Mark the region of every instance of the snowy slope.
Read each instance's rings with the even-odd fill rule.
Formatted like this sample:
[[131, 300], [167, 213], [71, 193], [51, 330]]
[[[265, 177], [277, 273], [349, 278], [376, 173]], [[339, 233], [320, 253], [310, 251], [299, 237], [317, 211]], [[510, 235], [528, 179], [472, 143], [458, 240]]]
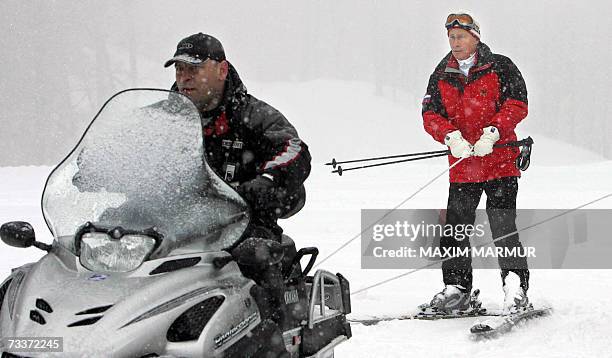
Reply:
[[[415, 321], [389, 322], [369, 327], [354, 325], [355, 340], [339, 349], [338, 357], [554, 357], [610, 356], [608, 343], [612, 334], [609, 289], [612, 270], [532, 270], [530, 297], [535, 304], [551, 304], [556, 310], [552, 317], [529, 323], [529, 329], [518, 330], [497, 341], [475, 343], [467, 340], [467, 332], [474, 319], [428, 322]], [[299, 244], [308, 245], [315, 241], [323, 251], [323, 257], [360, 232], [359, 208], [392, 208], [445, 167], [441, 166], [418, 166], [410, 164], [387, 173], [373, 169], [369, 172], [346, 173], [342, 178], [332, 176], [319, 166], [308, 183], [309, 201], [302, 215], [284, 226]], [[610, 193], [609, 175], [612, 171], [612, 161], [581, 166], [579, 171], [569, 167], [542, 167], [534, 164], [520, 181], [519, 206], [523, 208], [571, 208]], [[395, 315], [412, 311], [417, 305], [427, 301], [442, 288], [441, 273], [436, 270], [424, 270], [352, 297], [354, 317], [366, 317], [374, 315]], [[321, 266], [348, 274], [354, 291], [405, 271], [399, 270], [360, 270], [358, 239]], [[474, 273], [474, 287], [482, 289], [481, 297], [486, 307], [498, 308], [503, 298], [498, 270], [479, 270]], [[441, 180], [403, 206], [407, 208], [439, 208], [445, 206], [447, 183]], [[595, 208], [612, 208], [612, 199], [591, 206]], [[551, 177], [560, 178], [554, 186], [549, 183]], [[317, 226], [309, 225], [314, 220]], [[585, 183], [584, 178], [592, 179]]]
[[[312, 174], [307, 183], [308, 202], [300, 214], [281, 224], [299, 246], [318, 246], [323, 258], [360, 232], [360, 209], [394, 207], [421, 186], [446, 168], [445, 159], [435, 159], [428, 163], [419, 162], [347, 173], [342, 178], [332, 174], [322, 163], [334, 156], [343, 158], [371, 154], [397, 153], [441, 148], [424, 134], [420, 126], [417, 105], [405, 107], [372, 95], [372, 89], [365, 84], [331, 81], [289, 84], [255, 87], [255, 94], [276, 106], [289, 117], [311, 146], [315, 161]], [[475, 343], [466, 337], [473, 319], [428, 322], [416, 321], [392, 321], [373, 326], [353, 325], [354, 338], [337, 349], [337, 357], [610, 357], [609, 341], [612, 336], [611, 315], [608, 308], [612, 291], [608, 286], [612, 276], [610, 270], [532, 270], [530, 297], [535, 304], [551, 303], [555, 309], [553, 316], [532, 322], [500, 339]], [[519, 181], [519, 208], [572, 208], [612, 192], [612, 161], [605, 161], [595, 155], [535, 133], [528, 132], [536, 141], [531, 167]], [[353, 316], [394, 315], [409, 312], [442, 288], [440, 271], [424, 270], [352, 297]], [[0, 222], [23, 220], [33, 224], [41, 241], [51, 241], [39, 209], [40, 195], [49, 167], [0, 168]], [[404, 272], [400, 270], [361, 270], [358, 238], [321, 266], [335, 272], [341, 272], [350, 279], [353, 291]], [[484, 304], [495, 308], [502, 300], [501, 284], [497, 270], [475, 271], [474, 286], [481, 289]], [[443, 177], [406, 204], [402, 208], [441, 208], [445, 206], [448, 185], [447, 177]], [[11, 268], [38, 259], [41, 255], [37, 249], [16, 249], [0, 245], [0, 277], [5, 277]], [[590, 208], [612, 208], [612, 199], [593, 204]], [[349, 103], [363, 104], [359, 109]], [[338, 147], [330, 145], [335, 139]]]

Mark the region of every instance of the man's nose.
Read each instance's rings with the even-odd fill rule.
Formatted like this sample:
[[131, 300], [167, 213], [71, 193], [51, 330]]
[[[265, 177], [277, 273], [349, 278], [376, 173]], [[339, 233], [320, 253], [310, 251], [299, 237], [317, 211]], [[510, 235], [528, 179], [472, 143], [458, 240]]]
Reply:
[[190, 74], [185, 71], [180, 71], [176, 73], [176, 78], [177, 82], [186, 82], [190, 80], [191, 80], [191, 78]]

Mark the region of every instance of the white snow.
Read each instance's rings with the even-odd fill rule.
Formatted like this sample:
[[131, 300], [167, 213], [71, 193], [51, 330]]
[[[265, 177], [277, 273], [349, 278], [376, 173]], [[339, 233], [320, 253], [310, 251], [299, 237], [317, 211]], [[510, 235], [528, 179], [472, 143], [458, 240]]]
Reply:
[[[446, 168], [446, 160], [438, 158], [427, 162], [417, 162], [345, 173], [343, 177], [330, 174], [330, 168], [322, 164], [335, 156], [339, 159], [369, 155], [390, 154], [443, 148], [431, 140], [422, 129], [417, 101], [410, 101], [407, 107], [399, 106], [386, 99], [373, 96], [373, 87], [360, 83], [319, 80], [305, 83], [252, 86], [252, 92], [281, 110], [295, 125], [311, 148], [314, 160], [312, 173], [307, 182], [308, 203], [299, 214], [281, 224], [298, 246], [319, 246], [321, 260], [360, 232], [360, 209], [392, 208]], [[612, 315], [609, 311], [611, 270], [532, 270], [529, 297], [536, 306], [550, 304], [555, 310], [552, 316], [532, 321], [495, 341], [472, 342], [467, 337], [474, 318], [436, 321], [389, 321], [373, 326], [353, 325], [353, 338], [336, 349], [336, 357], [599, 357], [611, 355], [609, 346], [612, 335]], [[593, 154], [520, 127], [519, 136], [532, 135], [535, 141], [531, 166], [519, 182], [518, 208], [572, 208], [611, 193], [612, 162]], [[414, 310], [417, 305], [427, 301], [443, 287], [439, 270], [422, 270], [352, 297], [353, 318], [404, 314]], [[21, 219], [32, 223], [40, 240], [50, 244], [51, 238], [40, 212], [40, 194], [50, 167], [0, 168], [0, 223]], [[353, 291], [406, 271], [399, 270], [361, 270], [359, 238], [320, 266], [334, 272], [341, 272], [350, 280]], [[484, 306], [499, 308], [504, 297], [498, 270], [480, 270], [474, 272], [474, 288], [480, 288]], [[443, 176], [401, 208], [444, 208], [447, 201], [448, 178]], [[10, 268], [39, 259], [42, 252], [36, 249], [16, 249], [0, 244], [0, 278], [9, 274]], [[612, 198], [594, 204], [588, 208], [612, 208]], [[329, 150], [335, 140], [338, 149]]]

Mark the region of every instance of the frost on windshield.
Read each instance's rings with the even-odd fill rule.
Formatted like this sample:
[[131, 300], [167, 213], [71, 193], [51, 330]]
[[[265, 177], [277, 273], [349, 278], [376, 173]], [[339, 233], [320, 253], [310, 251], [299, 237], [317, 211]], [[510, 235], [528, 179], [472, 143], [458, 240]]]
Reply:
[[237, 241], [248, 222], [246, 204], [232, 189], [213, 173], [204, 160], [202, 128], [198, 111], [186, 97], [162, 91], [140, 91], [123, 92], [108, 102], [93, 122], [75, 150], [50, 176], [43, 198], [43, 211], [54, 236], [66, 247], [74, 250], [72, 237], [81, 225], [88, 221], [110, 227], [120, 226], [127, 229], [140, 230], [155, 227], [164, 237], [163, 243], [155, 256], [197, 251], [222, 250]]

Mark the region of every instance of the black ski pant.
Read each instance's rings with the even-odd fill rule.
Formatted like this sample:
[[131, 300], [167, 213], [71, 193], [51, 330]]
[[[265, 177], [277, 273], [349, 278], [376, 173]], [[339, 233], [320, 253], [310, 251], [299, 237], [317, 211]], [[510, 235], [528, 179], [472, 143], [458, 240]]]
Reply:
[[[450, 183], [446, 219], [446, 225], [473, 225], [475, 221], [476, 211], [483, 191], [487, 194], [486, 210], [492, 234], [494, 239], [516, 231], [516, 200], [518, 189], [518, 177], [505, 177], [479, 183]], [[460, 285], [466, 288], [467, 292], [471, 292], [472, 284], [472, 278], [471, 255], [454, 257], [442, 263], [443, 279], [445, 285]], [[503, 283], [509, 272], [514, 272], [519, 276], [522, 288], [527, 291], [529, 284], [529, 274], [526, 257], [498, 257]], [[441, 249], [452, 247], [463, 249], [471, 247], [468, 238], [457, 240], [451, 236], [443, 236], [439, 244]], [[518, 232], [508, 237], [495, 242], [496, 247], [513, 247], [522, 248]]]

